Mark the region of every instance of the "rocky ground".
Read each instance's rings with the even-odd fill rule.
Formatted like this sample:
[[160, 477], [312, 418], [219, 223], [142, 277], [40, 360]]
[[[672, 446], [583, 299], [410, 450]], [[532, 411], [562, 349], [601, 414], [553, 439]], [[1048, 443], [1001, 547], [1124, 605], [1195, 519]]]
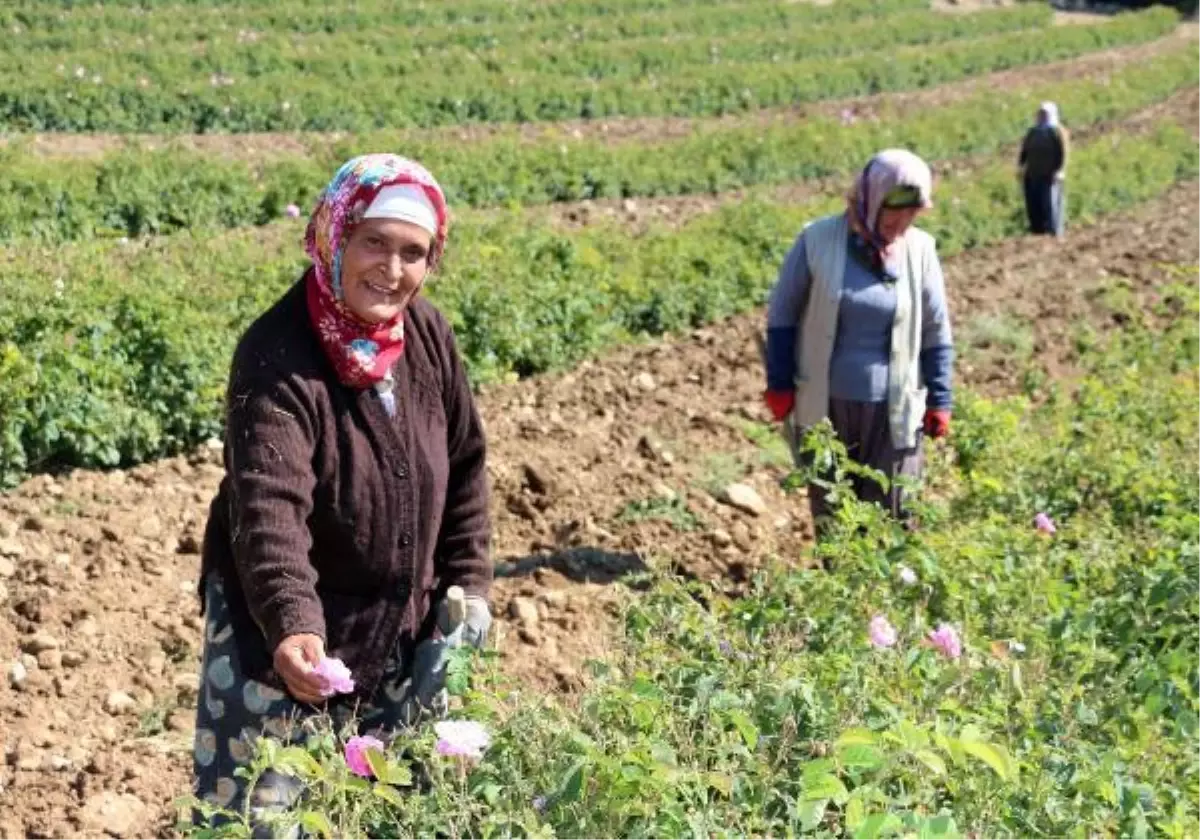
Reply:
[[[762, 313], [754, 313], [690, 333], [616, 351], [569, 372], [485, 391], [479, 400], [491, 442], [495, 532], [497, 640], [502, 666], [513, 677], [545, 691], [572, 693], [582, 684], [586, 658], [604, 656], [619, 639], [616, 623], [623, 600], [637, 596], [625, 576], [651, 565], [734, 589], [768, 557], [800, 561], [811, 531], [803, 498], [780, 490], [787, 457], [766, 428], [758, 397], [762, 384], [755, 339]], [[189, 455], [122, 471], [36, 477], [0, 499], [0, 787], [0, 834], [6, 837], [170, 835], [173, 798], [187, 791], [201, 624], [194, 595], [200, 537], [208, 504], [221, 474], [218, 448], [204, 447]], [[949, 260], [947, 274], [960, 349], [959, 376], [989, 393], [1014, 391], [1031, 363], [1057, 377], [1069, 376], [1076, 361], [1073, 337], [1082, 322], [1103, 329], [1114, 324], [1114, 289], [1141, 307], [1167, 282], [1195, 279], [1198, 238], [1197, 187], [1193, 182], [1134, 212], [1071, 232], [1065, 242], [1024, 238]]]

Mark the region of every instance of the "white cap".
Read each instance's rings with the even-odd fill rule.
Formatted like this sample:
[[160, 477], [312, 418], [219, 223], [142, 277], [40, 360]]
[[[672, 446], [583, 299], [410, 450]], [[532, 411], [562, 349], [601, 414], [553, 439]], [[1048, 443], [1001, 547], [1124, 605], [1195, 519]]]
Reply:
[[432, 202], [421, 186], [406, 183], [385, 186], [378, 193], [364, 214], [363, 219], [393, 219], [407, 222], [417, 225], [436, 237], [438, 228], [436, 211]]

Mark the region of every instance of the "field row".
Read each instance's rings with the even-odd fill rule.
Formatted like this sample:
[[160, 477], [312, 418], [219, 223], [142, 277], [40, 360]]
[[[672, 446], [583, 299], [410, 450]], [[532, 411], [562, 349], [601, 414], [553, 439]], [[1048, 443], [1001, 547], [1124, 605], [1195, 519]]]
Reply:
[[900, 10], [927, 9], [928, 0], [839, 0], [834, 4], [782, 3], [775, 0], [742, 0], [738, 2], [689, 4], [663, 3], [639, 13], [546, 19], [472, 23], [438, 21], [436, 16], [414, 18], [377, 6], [367, 11], [356, 5], [343, 11], [283, 7], [256, 11], [250, 18], [223, 10], [212, 10], [207, 14], [127, 14], [94, 6], [99, 21], [84, 13], [51, 23], [43, 18], [27, 27], [18, 22], [6, 28], [13, 36], [14, 45], [36, 53], [48, 50], [67, 56], [78, 50], [152, 50], [198, 52], [260, 46], [265, 50], [318, 50], [351, 39], [351, 53], [402, 55], [416, 61], [449, 47], [463, 47], [486, 51], [525, 44], [592, 43], [638, 38], [704, 34], [719, 36], [754, 30], [801, 29], [810, 25], [888, 15]]
[[396, 51], [394, 33], [336, 33], [317, 43], [296, 44], [284, 37], [230, 46], [208, 40], [198, 50], [168, 49], [157, 43], [153, 51], [114, 52], [110, 47], [90, 42], [65, 54], [49, 53], [33, 58], [23, 53], [0, 54], [0, 76], [58, 79], [70, 88], [95, 84], [92, 77], [108, 80], [127, 78], [144, 79], [148, 87], [167, 85], [219, 85], [235, 92], [284, 75], [356, 81], [380, 74], [405, 83], [440, 76], [470, 84], [484, 71], [502, 83], [509, 74], [544, 74], [590, 80], [634, 80], [662, 74], [678, 74], [694, 66], [756, 62], [786, 62], [861, 53], [884, 46], [922, 45], [1047, 26], [1053, 21], [1050, 7], [1030, 4], [955, 16], [902, 8], [885, 16], [804, 25], [802, 37], [797, 37], [796, 26], [779, 26], [773, 14], [759, 28], [751, 18], [718, 38], [708, 34], [685, 33], [666, 41], [661, 37], [578, 43], [570, 38], [551, 43], [523, 42], [492, 50], [447, 46], [415, 56]]
[[[1156, 58], [1093, 78], [983, 93], [943, 107], [902, 114], [887, 109], [871, 121], [811, 117], [801, 121], [746, 127], [728, 123], [699, 129], [693, 135], [650, 145], [589, 140], [565, 144], [559, 137], [533, 143], [507, 138], [467, 145], [450, 145], [440, 141], [404, 143], [403, 152], [425, 163], [442, 180], [453, 208], [535, 204], [590, 199], [707, 193], [851, 173], [876, 148], [907, 145], [932, 161], [982, 153], [1012, 146], [1027, 126], [1032, 103], [1054, 97], [1074, 130], [1122, 117], [1195, 83], [1194, 44], [1188, 43], [1165, 48]], [[361, 139], [341, 143], [310, 158], [289, 158], [260, 167], [207, 154], [172, 149], [116, 153], [99, 160], [54, 161], [13, 148], [0, 155], [0, 240], [29, 239], [48, 242], [262, 224], [278, 218], [289, 203], [307, 209], [331, 172], [363, 144]]]
[[1153, 9], [1096, 24], [1015, 32], [938, 44], [889, 49], [889, 62], [880, 62], [876, 51], [835, 60], [824, 57], [779, 62], [765, 61], [692, 67], [685, 73], [657, 76], [602, 85], [590, 80], [533, 73], [511, 73], [500, 80], [481, 66], [464, 75], [416, 74], [399, 83], [368, 56], [357, 65], [353, 98], [348, 97], [342, 76], [297, 78], [293, 72], [269, 73], [243, 85], [205, 78], [198, 84], [182, 80], [139, 81], [133, 74], [110, 78], [77, 76], [78, 69], [48, 78], [43, 74], [9, 75], [0, 91], [0, 126], [10, 131], [203, 131], [362, 130], [475, 122], [515, 122], [631, 115], [696, 116], [743, 112], [765, 107], [934, 86], [989, 72], [1076, 56], [1107, 47], [1144, 43], [1172, 32], [1178, 22], [1175, 12]]
[[[294, 280], [303, 264], [295, 226], [206, 237], [186, 235], [120, 247], [89, 245], [13, 251], [8, 253], [0, 331], [0, 475], [9, 484], [31, 469], [57, 465], [102, 466], [135, 463], [182, 449], [220, 432], [221, 398], [232, 346], [241, 330]], [[571, 234], [516, 213], [457, 225], [447, 267], [429, 292], [453, 323], [476, 382], [567, 366], [607, 345], [641, 335], [683, 330], [758, 305], [795, 233], [806, 219], [839, 207], [838, 198], [784, 204], [753, 197], [670, 230], [654, 229], [636, 238], [614, 225]], [[1173, 122], [1148, 133], [1110, 135], [1077, 150], [1070, 189], [1073, 217], [1081, 220], [1144, 200], [1197, 173], [1197, 148], [1193, 135]], [[1024, 229], [1019, 191], [1007, 155], [993, 164], [941, 182], [938, 207], [925, 226], [939, 237], [944, 255], [1018, 234]]]

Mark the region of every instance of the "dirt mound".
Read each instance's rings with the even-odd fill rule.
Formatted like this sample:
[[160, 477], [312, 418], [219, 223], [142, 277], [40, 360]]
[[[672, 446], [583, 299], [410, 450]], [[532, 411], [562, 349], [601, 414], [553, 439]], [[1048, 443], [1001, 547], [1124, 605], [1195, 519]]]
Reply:
[[[622, 599], [637, 596], [628, 576], [653, 565], [735, 590], [767, 557], [797, 558], [811, 533], [804, 502], [779, 490], [787, 457], [762, 424], [761, 377], [755, 340], [762, 314], [753, 313], [691, 334], [618, 351], [566, 373], [490, 390], [480, 400], [491, 443], [498, 574], [494, 603], [504, 670], [534, 688], [567, 692], [582, 683], [586, 657], [602, 656], [612, 641]], [[205, 448], [191, 455], [119, 472], [37, 477], [0, 499], [0, 645], [5, 673], [0, 691], [0, 730], [6, 761], [0, 772], [0, 830], [6, 837], [131, 836], [170, 832], [170, 801], [187, 788], [200, 625], [194, 596], [199, 536], [220, 472], [218, 450]], [[1189, 184], [1132, 213], [1071, 232], [1064, 243], [1043, 238], [1014, 240], [949, 261], [947, 275], [961, 353], [960, 376], [985, 390], [1012, 391], [1031, 357], [1053, 374], [1068, 372], [1075, 361], [1075, 328], [1088, 319], [1100, 330], [1114, 321], [1100, 286], [1119, 287], [1137, 306], [1151, 300], [1157, 286], [1178, 278], [1169, 266], [1198, 259], [1197, 184]]]

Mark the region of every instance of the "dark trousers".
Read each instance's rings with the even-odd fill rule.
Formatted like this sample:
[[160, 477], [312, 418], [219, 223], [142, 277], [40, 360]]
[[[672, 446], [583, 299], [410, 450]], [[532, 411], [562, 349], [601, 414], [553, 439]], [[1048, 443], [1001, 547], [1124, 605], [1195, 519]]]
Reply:
[[[828, 417], [838, 438], [846, 447], [850, 458], [859, 463], [880, 471], [894, 483], [885, 491], [879, 483], [868, 478], [853, 476], [851, 482], [855, 496], [861, 501], [878, 503], [899, 519], [906, 515], [903, 490], [893, 482], [897, 477], [919, 478], [923, 472], [923, 452], [919, 436], [914, 448], [898, 449], [893, 445], [887, 402], [871, 403], [831, 399]], [[824, 489], [814, 484], [809, 486], [809, 496], [813, 519], [819, 528], [822, 520], [831, 514]]]
[[1024, 197], [1030, 232], [1034, 234], [1061, 236], [1065, 225], [1065, 199], [1062, 182], [1051, 178], [1025, 178], [1024, 183]]

